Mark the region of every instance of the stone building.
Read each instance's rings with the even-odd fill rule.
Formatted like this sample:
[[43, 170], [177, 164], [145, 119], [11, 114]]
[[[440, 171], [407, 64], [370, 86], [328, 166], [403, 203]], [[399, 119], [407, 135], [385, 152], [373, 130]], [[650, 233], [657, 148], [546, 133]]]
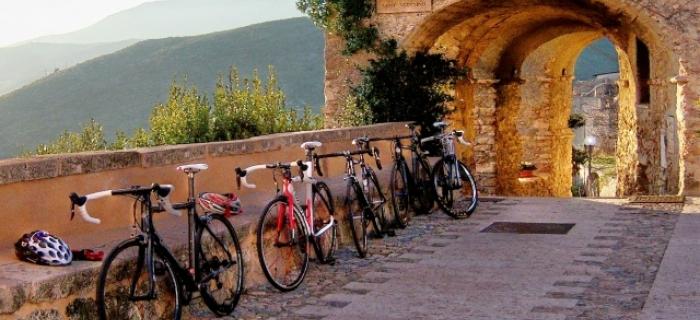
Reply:
[[574, 130], [574, 146], [580, 149], [584, 147], [584, 141], [585, 137], [590, 135], [596, 137], [598, 142], [596, 148], [596, 152], [602, 153], [608, 155], [616, 154], [618, 134], [618, 102], [619, 90], [616, 83], [619, 79], [619, 73], [614, 74], [598, 75], [593, 80], [579, 81], [574, 81], [574, 87], [572, 113], [580, 115], [586, 120], [586, 126]]
[[[370, 22], [377, 26], [382, 36], [395, 38], [407, 51], [427, 50], [442, 53], [472, 70], [470, 78], [457, 84], [455, 106], [458, 111], [451, 120], [456, 127], [466, 128], [469, 138], [476, 142], [473, 148], [462, 150], [462, 158], [475, 170], [482, 193], [510, 195], [533, 194], [551, 196], [570, 196], [571, 179], [571, 148], [574, 136], [567, 123], [572, 106], [573, 71], [577, 57], [593, 41], [606, 37], [617, 47], [620, 68], [617, 150], [617, 195], [644, 194], [673, 194], [700, 195], [700, 110], [698, 106], [700, 83], [700, 0], [419, 0], [415, 1], [377, 0], [377, 9]], [[328, 34], [326, 44], [326, 116], [330, 121], [342, 106], [347, 92], [347, 83], [358, 79], [357, 65], [365, 64], [369, 56], [362, 54], [349, 57], [342, 56], [343, 40]], [[517, 179], [520, 165], [529, 158], [543, 164], [538, 171], [539, 183], [523, 184]], [[523, 150], [537, 150], [534, 155]], [[523, 127], [522, 116], [528, 117]]]

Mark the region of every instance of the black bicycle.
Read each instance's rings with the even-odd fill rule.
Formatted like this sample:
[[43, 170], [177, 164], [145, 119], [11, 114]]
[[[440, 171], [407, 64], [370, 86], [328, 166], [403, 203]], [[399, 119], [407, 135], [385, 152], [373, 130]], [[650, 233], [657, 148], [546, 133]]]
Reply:
[[[377, 167], [381, 170], [381, 163], [379, 157], [379, 151], [375, 148], [368, 150], [360, 148], [360, 150], [326, 154], [322, 155], [314, 154], [316, 172], [321, 176], [324, 176], [320, 166], [320, 159], [343, 157], [346, 161], [346, 175], [344, 179], [347, 181], [346, 200], [345, 204], [347, 216], [354, 242], [360, 257], [365, 258], [368, 252], [368, 235], [372, 230], [375, 237], [381, 237], [385, 234], [393, 234], [387, 228], [384, 206], [387, 201], [379, 186], [378, 178], [370, 166], [366, 165], [364, 155], [370, 155], [374, 157]], [[359, 164], [362, 173], [357, 177], [355, 168]], [[356, 160], [355, 156], [359, 156]]]
[[[408, 224], [411, 218], [410, 211], [412, 208], [416, 214], [431, 214], [434, 203], [434, 197], [432, 192], [431, 169], [426, 154], [421, 148], [420, 139], [414, 124], [407, 124], [410, 134], [406, 136], [398, 136], [386, 138], [373, 138], [367, 139], [368, 142], [387, 141], [393, 141], [393, 165], [391, 173], [390, 188], [390, 192], [395, 224], [401, 228], [405, 228]], [[411, 154], [410, 163], [410, 167], [406, 159], [403, 154], [403, 150], [409, 150]], [[404, 145], [402, 140], [410, 139], [410, 144]]]
[[434, 166], [431, 174], [432, 188], [436, 200], [441, 209], [450, 216], [457, 219], [462, 218], [468, 218], [475, 210], [478, 204], [478, 193], [476, 183], [472, 175], [467, 166], [457, 159], [454, 139], [465, 145], [471, 145], [464, 140], [464, 132], [455, 130], [446, 133], [445, 130], [448, 124], [444, 122], [436, 122], [434, 126], [440, 129], [441, 133], [421, 140], [422, 144], [432, 141], [440, 141], [441, 149], [441, 158]]
[[[97, 284], [96, 303], [100, 319], [180, 319], [183, 305], [189, 304], [195, 291], [199, 291], [203, 301], [212, 312], [219, 316], [230, 315], [236, 306], [243, 290], [244, 264], [240, 245], [234, 229], [225, 215], [218, 213], [197, 214], [194, 187], [194, 177], [197, 172], [208, 168], [202, 164], [177, 167], [188, 175], [189, 195], [187, 202], [171, 204], [169, 198], [173, 186], [153, 184], [150, 188], [137, 186], [125, 189], [104, 191], [81, 196], [74, 193], [70, 195], [73, 215], [77, 206], [83, 219], [94, 224], [101, 221], [89, 215], [86, 206], [88, 201], [110, 196], [128, 196], [134, 198], [134, 228], [141, 231], [116, 246], [104, 260]], [[181, 265], [159, 236], [153, 223], [153, 213], [166, 211], [174, 215], [180, 215], [179, 210], [188, 210], [188, 262], [186, 266]], [[154, 194], [158, 198], [155, 205], [151, 199]]]

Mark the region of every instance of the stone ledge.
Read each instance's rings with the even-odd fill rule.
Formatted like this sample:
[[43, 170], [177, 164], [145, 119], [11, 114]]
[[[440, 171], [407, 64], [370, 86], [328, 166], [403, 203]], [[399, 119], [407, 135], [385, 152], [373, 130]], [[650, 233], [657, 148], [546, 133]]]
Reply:
[[[81, 301], [89, 301], [94, 304], [95, 287], [103, 262], [77, 261], [66, 267], [53, 267], [41, 266], [19, 261], [12, 254], [12, 248], [5, 248], [0, 251], [0, 317], [21, 313], [27, 310], [47, 311], [46, 304], [60, 306], [52, 309], [60, 313], [54, 317], [49, 319], [91, 319], [95, 317], [93, 308], [84, 308], [77, 311], [71, 309], [71, 305]], [[246, 205], [244, 213], [230, 218], [241, 244], [245, 265], [245, 288], [253, 288], [266, 282], [260, 269], [257, 254], [255, 235], [260, 212], [273, 195], [267, 190], [259, 190], [253, 194], [243, 195], [242, 200]], [[77, 235], [69, 235], [64, 238], [74, 249], [85, 248], [99, 248], [107, 253], [120, 242], [129, 238], [132, 231], [131, 227], [123, 227], [106, 232]], [[181, 262], [186, 260], [187, 251], [187, 231], [185, 218], [166, 217], [156, 221], [157, 230], [174, 254]], [[345, 181], [340, 177], [324, 179], [332, 190], [336, 211], [335, 216], [339, 218], [340, 230], [338, 237], [340, 245], [351, 245], [350, 237], [345, 223], [342, 197], [344, 197]], [[67, 310], [61, 310], [64, 303], [68, 303]], [[78, 312], [77, 316], [68, 316], [70, 312]]]
[[387, 135], [387, 132], [396, 133], [402, 132], [404, 128], [402, 123], [386, 123], [360, 127], [274, 134], [243, 140], [183, 145], [163, 146], [122, 151], [110, 151], [40, 156], [29, 158], [17, 158], [0, 160], [0, 185], [60, 177], [94, 173], [126, 168], [137, 167], [149, 168], [177, 164], [187, 161], [203, 159], [208, 156], [213, 157], [219, 157], [252, 153], [259, 153], [278, 150], [283, 147], [311, 140], [317, 140], [323, 142], [333, 142], [351, 139], [361, 135]]

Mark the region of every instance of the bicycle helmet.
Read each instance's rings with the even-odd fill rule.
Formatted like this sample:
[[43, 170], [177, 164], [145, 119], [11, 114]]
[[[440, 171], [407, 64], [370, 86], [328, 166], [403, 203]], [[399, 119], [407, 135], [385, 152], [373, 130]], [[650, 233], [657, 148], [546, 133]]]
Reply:
[[60, 266], [69, 265], [72, 261], [72, 253], [68, 245], [61, 239], [43, 230], [35, 230], [35, 231], [25, 234], [15, 243], [15, 255], [21, 260], [42, 265]]
[[240, 200], [235, 194], [222, 194], [207, 192], [199, 194], [198, 203], [206, 212], [213, 213], [219, 213], [228, 216], [242, 213], [242, 208]]

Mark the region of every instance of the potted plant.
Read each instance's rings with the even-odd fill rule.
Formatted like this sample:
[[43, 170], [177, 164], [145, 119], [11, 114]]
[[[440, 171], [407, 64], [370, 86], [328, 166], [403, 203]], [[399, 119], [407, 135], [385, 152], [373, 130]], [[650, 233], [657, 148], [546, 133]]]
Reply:
[[538, 169], [537, 168], [533, 163], [529, 162], [522, 162], [521, 165], [521, 169], [519, 174], [519, 178], [532, 178], [536, 177], [534, 173], [534, 171]]

